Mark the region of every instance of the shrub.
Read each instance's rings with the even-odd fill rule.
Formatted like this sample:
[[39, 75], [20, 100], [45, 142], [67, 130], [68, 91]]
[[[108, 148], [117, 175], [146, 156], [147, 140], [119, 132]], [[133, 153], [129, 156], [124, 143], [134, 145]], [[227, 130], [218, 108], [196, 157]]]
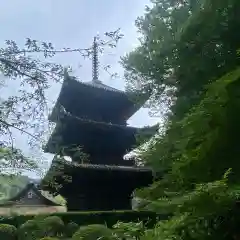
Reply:
[[[57, 216], [61, 218], [65, 224], [70, 222], [74, 222], [79, 225], [98, 224], [104, 224], [106, 223], [108, 227], [111, 227], [119, 221], [124, 222], [137, 222], [141, 221], [149, 223], [147, 225], [151, 227], [156, 223], [156, 218], [158, 217], [161, 219], [167, 219], [167, 216], [163, 215], [159, 215], [154, 212], [146, 211], [133, 211], [105, 211], [83, 212], [77, 212], [55, 213], [49, 216]], [[29, 220], [35, 219], [35, 216], [31, 215], [19, 215], [12, 217], [4, 217], [0, 218], [0, 223], [5, 223], [13, 225], [17, 227], [21, 226], [24, 223]], [[50, 215], [39, 214], [37, 219], [42, 219], [47, 217]]]
[[60, 240], [58, 238], [52, 237], [45, 237], [43, 238], [39, 239], [41, 240]]
[[29, 240], [43, 238], [48, 236], [49, 237], [54, 237], [61, 233], [64, 228], [64, 224], [60, 217], [55, 216], [51, 216], [44, 218], [41, 216], [37, 216], [34, 220], [30, 220], [20, 226], [18, 233], [20, 240]]
[[112, 230], [108, 228], [104, 225], [96, 224], [92, 224], [94, 225], [81, 226], [77, 232], [73, 235], [72, 239], [75, 240], [97, 240], [95, 239], [108, 240], [113, 239], [113, 234]]
[[114, 232], [115, 235], [120, 239], [139, 239], [142, 234], [143, 236], [144, 231], [146, 230], [143, 223], [141, 222], [137, 223], [131, 222], [126, 223], [122, 222], [119, 222], [113, 226]]
[[75, 222], [71, 222], [67, 224], [65, 228], [65, 235], [68, 237], [72, 237], [74, 233], [78, 230], [79, 227], [78, 224], [74, 223]]
[[17, 231], [16, 227], [12, 226], [13, 225], [4, 224], [0, 224], [0, 239], [7, 240], [15, 240], [17, 237]]
[[[146, 223], [146, 222], [151, 226], [153, 226], [156, 222], [157, 215], [155, 212], [145, 211], [136, 211], [129, 210], [125, 211], [103, 211], [81, 212], [72, 212], [54, 213], [55, 216], [60, 216], [64, 223], [73, 222], [74, 222], [81, 226], [82, 225], [101, 224], [105, 224], [109, 227], [111, 227], [119, 221], [126, 222], [137, 222], [142, 221]], [[162, 219], [166, 219], [166, 216], [158, 216]]]
[[19, 240], [31, 240], [44, 237], [44, 232], [40, 227], [37, 221], [33, 220], [28, 220], [28, 221], [21, 225], [18, 230], [18, 236]]
[[44, 219], [48, 216], [44, 215], [39, 214], [39, 215], [34, 216], [32, 220], [39, 222], [44, 221]]
[[56, 236], [62, 233], [63, 233], [64, 229], [64, 224], [61, 218], [57, 216], [49, 216], [44, 219], [39, 221], [39, 227], [45, 232], [45, 236]]

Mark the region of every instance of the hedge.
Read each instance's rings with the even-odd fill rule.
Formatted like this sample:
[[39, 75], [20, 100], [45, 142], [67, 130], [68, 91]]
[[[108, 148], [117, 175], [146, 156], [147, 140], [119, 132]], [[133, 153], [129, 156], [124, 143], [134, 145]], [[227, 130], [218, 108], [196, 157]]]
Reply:
[[12, 240], [16, 239], [17, 235], [17, 231], [16, 227], [11, 225], [5, 224], [0, 224], [0, 238], [6, 240]]
[[[41, 214], [37, 215], [37, 216], [41, 217], [54, 216], [58, 216], [63, 220], [64, 224], [69, 224], [67, 223], [73, 222], [77, 223], [80, 227], [82, 225], [95, 224], [106, 224], [109, 228], [119, 221], [127, 222], [134, 221], [132, 222], [140, 221], [144, 221], [147, 225], [151, 226], [155, 223], [157, 218], [161, 220], [167, 219], [167, 216], [161, 215], [160, 216], [153, 212], [145, 211], [135, 211], [129, 210], [131, 211], [113, 211], [79, 212], [69, 212], [55, 213], [47, 215], [45, 214]], [[14, 216], [8, 217], [6, 216], [0, 217], [0, 223], [9, 224], [18, 227], [22, 224], [29, 220], [34, 219], [36, 215], [16, 215], [18, 216]]]
[[79, 228], [77, 232], [76, 231], [72, 237], [73, 240], [82, 240], [80, 239], [89, 240], [102, 239], [106, 240], [113, 239], [113, 231], [105, 226], [106, 225], [96, 224], [91, 224], [93, 225], [82, 226]]

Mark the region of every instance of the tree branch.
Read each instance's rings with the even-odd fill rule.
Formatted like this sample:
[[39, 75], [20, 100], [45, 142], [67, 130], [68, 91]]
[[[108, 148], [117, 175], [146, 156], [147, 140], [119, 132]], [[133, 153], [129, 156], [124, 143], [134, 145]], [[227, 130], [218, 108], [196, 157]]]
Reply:
[[13, 124], [8, 123], [5, 121], [1, 119], [0, 118], [0, 123], [1, 123], [6, 126], [9, 127], [13, 128], [17, 130], [30, 136], [33, 138], [38, 140], [38, 138], [32, 134], [27, 131], [25, 131], [25, 130], [13, 125]]

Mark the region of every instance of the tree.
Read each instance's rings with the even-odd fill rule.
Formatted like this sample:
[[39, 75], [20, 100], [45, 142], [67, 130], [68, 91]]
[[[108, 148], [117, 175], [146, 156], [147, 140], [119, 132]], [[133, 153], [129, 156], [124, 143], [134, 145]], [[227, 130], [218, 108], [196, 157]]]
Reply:
[[[1, 84], [0, 90], [6, 89], [8, 81], [15, 81], [19, 88], [17, 95], [11, 96], [6, 99], [1, 99], [0, 106], [0, 129], [1, 143], [4, 148], [6, 147], [13, 152], [16, 151], [20, 154], [19, 150], [16, 150], [13, 142], [12, 131], [14, 129], [30, 137], [30, 143], [34, 143], [34, 139], [38, 143], [46, 129], [46, 117], [49, 111], [48, 110], [47, 101], [45, 93], [51, 86], [52, 81], [59, 82], [62, 80], [64, 71], [66, 68], [70, 71], [70, 67], [64, 66], [51, 62], [49, 59], [57, 54], [77, 52], [82, 56], [91, 58], [93, 50], [92, 47], [73, 49], [69, 48], [55, 49], [52, 43], [40, 42], [28, 38], [23, 48], [19, 47], [16, 42], [9, 40], [6, 41], [6, 47], [0, 49], [0, 71], [5, 78], [7, 78], [7, 82], [2, 81]], [[123, 37], [119, 29], [113, 32], [109, 32], [105, 33], [106, 41], [97, 37], [99, 51], [103, 51], [107, 47], [114, 48], [119, 40]]]
[[[171, 125], [171, 121], [177, 120], [181, 120], [184, 116], [194, 105], [198, 104], [206, 92], [205, 86], [233, 69], [239, 65], [239, 56], [236, 55], [239, 48], [239, 36], [235, 34], [239, 26], [239, 20], [235, 11], [240, 8], [238, 1], [231, 0], [225, 1], [167, 1], [154, 1], [152, 8], [147, 8], [145, 16], [138, 19], [137, 26], [142, 34], [139, 47], [124, 57], [122, 61], [125, 71], [129, 91], [143, 91], [147, 96], [151, 95], [149, 106], [156, 112], [166, 116], [166, 123], [161, 133], [150, 147], [150, 150], [144, 156], [145, 160], [151, 159], [151, 162], [161, 167], [158, 160], [159, 153], [155, 151], [156, 147], [161, 148], [161, 158], [162, 162], [172, 157], [174, 151], [174, 147], [169, 138], [164, 137], [167, 130]], [[171, 132], [172, 136], [176, 133]]]
[[137, 89], [144, 92], [147, 97], [151, 96], [150, 105], [158, 110], [162, 108], [162, 101], [168, 105], [174, 100], [173, 98], [177, 85], [175, 73], [177, 66], [175, 62], [177, 61], [176, 48], [176, 41], [175, 36], [191, 14], [198, 9], [201, 1], [172, 1], [167, 0], [163, 1], [152, 1], [153, 7], [151, 8], [147, 7], [146, 10], [145, 16], [137, 19], [136, 24], [142, 36], [140, 40], [140, 46], [121, 59], [125, 70], [125, 77], [126, 77], [129, 90], [135, 91]]
[[38, 164], [29, 158], [25, 157], [24, 157], [23, 153], [19, 149], [8, 147], [0, 147], [0, 171], [3, 172], [8, 170], [9, 169], [11, 170], [9, 171], [13, 173], [14, 168], [15, 170], [17, 169], [18, 171], [22, 169], [27, 170], [32, 170], [30, 171], [37, 170], [38, 168]]
[[153, 8], [147, 8], [145, 16], [138, 19], [137, 26], [142, 34], [140, 42], [140, 46], [123, 58], [122, 62], [125, 69], [125, 74], [129, 88], [129, 90], [135, 90], [144, 91], [147, 95], [151, 95], [151, 99], [150, 104], [158, 110], [162, 108], [162, 103], [167, 101], [167, 105], [171, 106], [171, 112], [177, 119], [181, 119], [184, 115], [193, 105], [198, 104], [205, 92], [205, 85], [214, 81], [238, 65], [238, 58], [236, 53], [239, 47], [239, 36], [235, 34], [239, 25], [239, 20], [235, 12], [239, 7], [239, 2], [234, 0], [220, 1], [197, 0], [187, 1], [170, 0], [162, 1], [153, 1]]
[[165, 214], [174, 214], [170, 219], [159, 224], [155, 230], [148, 232], [150, 239], [158, 238], [163, 239], [175, 238], [180, 239], [227, 239], [239, 234], [237, 227], [239, 223], [238, 203], [239, 199], [240, 180], [239, 175], [240, 167], [238, 159], [239, 155], [238, 145], [239, 131], [238, 124], [240, 115], [236, 114], [240, 107], [238, 99], [239, 98], [240, 68], [225, 75], [209, 86], [205, 96], [198, 106], [194, 107], [181, 121], [175, 122], [173, 127], [168, 131], [177, 132], [171, 140], [175, 150], [174, 155], [179, 157], [169, 159], [168, 163], [169, 171], [161, 177], [163, 178], [157, 181], [150, 187], [139, 191], [138, 194], [143, 199], [148, 200], [148, 204], [146, 208]]
[[[194, 10], [185, 15], [185, 20], [178, 26], [173, 38], [167, 38], [169, 31], [164, 32], [164, 41], [158, 44], [150, 45], [161, 38], [160, 28], [155, 29], [156, 36], [151, 28], [147, 27], [148, 31], [141, 43], [141, 46], [128, 56], [124, 61], [127, 76], [133, 89], [138, 82], [143, 90], [149, 87], [157, 105], [163, 91], [168, 87], [175, 90], [169, 93], [172, 100], [171, 113], [164, 130], [142, 155], [157, 173], [161, 171], [161, 179], [158, 175], [153, 185], [137, 192], [139, 197], [145, 200], [146, 204], [145, 208], [153, 210], [159, 213], [166, 213], [171, 216], [169, 220], [159, 222], [153, 230], [148, 230], [141, 239], [238, 239], [240, 234], [237, 228], [239, 224], [239, 188], [240, 184], [239, 171], [239, 154], [238, 139], [240, 134], [238, 125], [239, 119], [239, 93], [240, 75], [238, 50], [240, 42], [235, 30], [240, 28], [240, 23], [236, 13], [240, 11], [240, 2], [235, 0], [221, 1], [206, 1], [196, 5]], [[175, 8], [183, 11], [184, 6], [190, 6], [190, 2], [182, 1], [180, 6]], [[149, 18], [151, 23], [155, 21], [165, 26], [157, 17], [152, 14]], [[161, 4], [157, 0], [151, 11], [161, 14], [157, 7]], [[155, 46], [155, 52], [149, 52], [155, 56], [146, 57], [150, 46]], [[177, 3], [181, 1], [169, 1], [169, 5], [173, 3]], [[170, 74], [165, 69], [171, 69]], [[149, 44], [147, 36], [151, 39]], [[129, 80], [132, 75], [134, 80]], [[168, 18], [172, 20], [172, 15]]]

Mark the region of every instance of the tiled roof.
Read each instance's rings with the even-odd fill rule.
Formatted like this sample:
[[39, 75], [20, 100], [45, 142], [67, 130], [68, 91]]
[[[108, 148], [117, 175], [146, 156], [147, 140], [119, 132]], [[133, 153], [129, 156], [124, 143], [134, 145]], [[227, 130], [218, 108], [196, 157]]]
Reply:
[[111, 165], [107, 165], [89, 164], [79, 164], [72, 162], [72, 165], [76, 166], [76, 167], [92, 169], [107, 170], [125, 171], [140, 172], [150, 172], [152, 171], [151, 168], [141, 167], [122, 166]]
[[70, 113], [69, 113], [66, 111], [65, 111], [61, 114], [63, 114], [63, 118], [66, 119], [71, 120], [75, 120], [79, 122], [79, 123], [86, 124], [93, 124], [101, 126], [105, 126], [106, 128], [110, 127], [111, 128], [116, 128], [128, 131], [129, 130], [136, 131], [141, 128], [139, 128], [135, 127], [126, 125], [121, 125], [113, 123], [104, 122], [92, 120], [90, 119], [82, 118], [75, 116]]
[[104, 84], [100, 81], [96, 82], [92, 81], [90, 82], [80, 82], [83, 84], [94, 87], [107, 90], [117, 92], [124, 93], [126, 92], [116, 89]]
[[95, 88], [102, 89], [107, 91], [116, 92], [121, 94], [126, 95], [126, 92], [109, 86], [104, 84], [99, 80], [95, 81], [84, 82], [79, 80], [78, 78], [71, 76], [67, 75], [69, 76], [65, 76], [64, 80], [64, 84], [67, 84], [69, 80], [70, 81], [74, 81], [80, 84]]
[[15, 196], [0, 203], [0, 206], [9, 205], [15, 204], [13, 203], [16, 201], [17, 201], [31, 190], [38, 196], [43, 199], [51, 205], [60, 206], [62, 206], [61, 205], [43, 195], [41, 191], [37, 189], [34, 183], [29, 183], [18, 193]]

